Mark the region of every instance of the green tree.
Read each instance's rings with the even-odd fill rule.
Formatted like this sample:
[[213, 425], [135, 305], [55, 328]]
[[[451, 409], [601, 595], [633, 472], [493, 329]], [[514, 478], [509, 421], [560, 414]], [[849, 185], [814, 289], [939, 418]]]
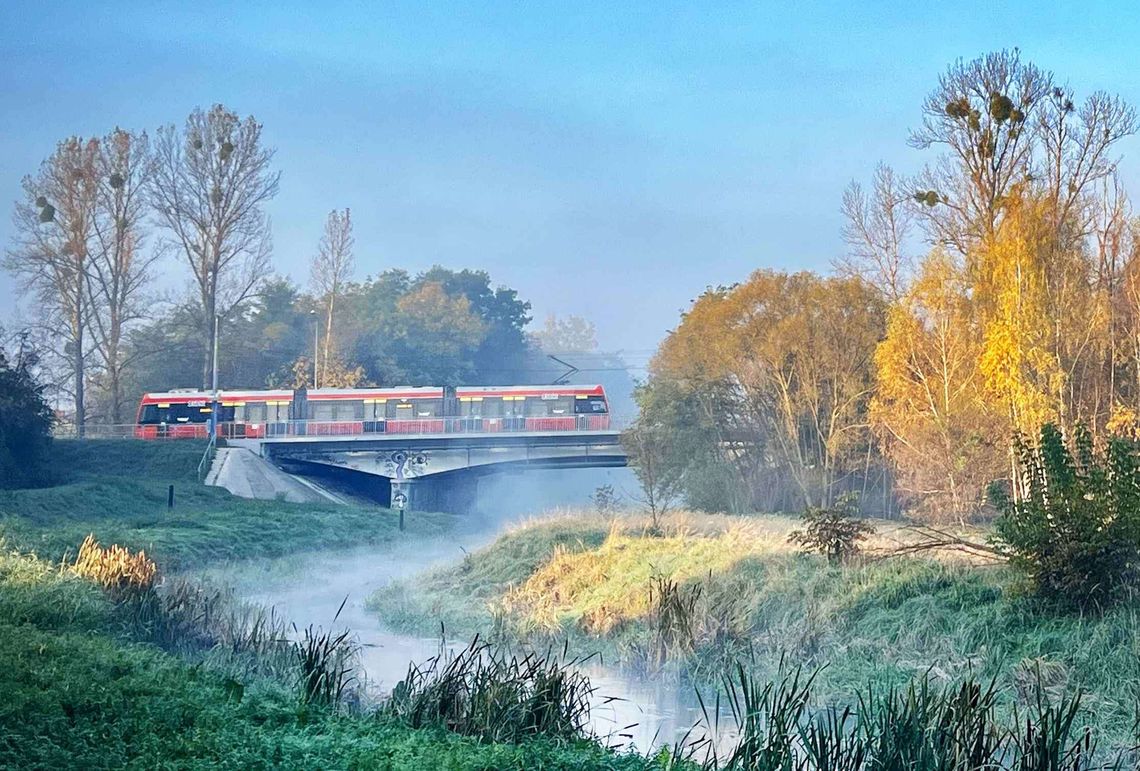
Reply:
[[27, 346], [25, 337], [17, 338], [15, 354], [11, 356], [0, 347], [0, 488], [9, 489], [44, 484], [50, 479], [50, 464], [51, 430], [54, 419], [53, 413], [43, 396], [43, 385], [38, 382], [34, 373], [39, 360], [37, 354]]
[[462, 296], [467, 299], [471, 312], [481, 320], [484, 328], [483, 336], [472, 356], [472, 371], [468, 384], [494, 384], [526, 382], [526, 361], [528, 346], [524, 329], [530, 321], [530, 303], [519, 299], [517, 291], [506, 286], [492, 287], [489, 273], [479, 270], [466, 270], [455, 271], [436, 266], [416, 277], [415, 283], [417, 287], [433, 283], [439, 284], [447, 295], [454, 297]]

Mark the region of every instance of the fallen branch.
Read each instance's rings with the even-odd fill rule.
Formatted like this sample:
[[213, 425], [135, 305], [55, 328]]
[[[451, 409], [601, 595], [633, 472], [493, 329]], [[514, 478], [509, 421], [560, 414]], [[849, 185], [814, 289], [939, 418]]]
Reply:
[[893, 548], [872, 556], [872, 560], [882, 560], [894, 557], [906, 556], [929, 551], [956, 551], [965, 553], [975, 557], [998, 563], [1008, 561], [1008, 554], [1001, 549], [985, 543], [970, 540], [952, 532], [930, 525], [908, 525], [899, 529], [917, 536], [917, 540], [908, 542], [896, 541], [898, 545]]

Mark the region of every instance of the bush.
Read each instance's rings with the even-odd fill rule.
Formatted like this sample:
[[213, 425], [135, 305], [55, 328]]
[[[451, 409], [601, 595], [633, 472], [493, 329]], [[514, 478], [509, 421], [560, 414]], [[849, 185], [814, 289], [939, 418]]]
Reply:
[[800, 544], [807, 550], [826, 555], [830, 563], [837, 564], [846, 561], [859, 552], [861, 542], [874, 533], [874, 528], [867, 522], [857, 517], [857, 497], [851, 493], [839, 497], [834, 505], [822, 508], [810, 507], [801, 515], [805, 528], [790, 533], [789, 541]]
[[1015, 498], [997, 484], [990, 487], [990, 499], [1000, 514], [994, 526], [995, 542], [1009, 554], [1012, 563], [1027, 574], [1036, 592], [1043, 598], [1081, 609], [1109, 604], [1135, 581], [1140, 560], [1140, 474], [1134, 442], [1117, 437], [1110, 438], [1102, 449], [1096, 447], [1086, 427], [1076, 427], [1071, 448], [1055, 425], [1047, 424], [1041, 428], [1039, 444], [1034, 447], [1019, 437], [1015, 442], [1020, 466], [1020, 494]]
[[36, 486], [46, 483], [49, 476], [48, 456], [51, 444], [52, 411], [43, 397], [43, 386], [37, 382], [33, 372], [38, 362], [36, 355], [27, 349], [22, 342], [11, 361], [4, 350], [0, 348], [0, 490]]

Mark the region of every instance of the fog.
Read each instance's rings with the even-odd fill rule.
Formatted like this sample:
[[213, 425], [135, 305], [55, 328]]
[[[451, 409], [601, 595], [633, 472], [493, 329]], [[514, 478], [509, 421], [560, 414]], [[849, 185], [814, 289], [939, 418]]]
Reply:
[[491, 474], [479, 480], [477, 498], [473, 513], [490, 528], [544, 511], [561, 508], [592, 509], [594, 492], [603, 485], [610, 485], [623, 502], [632, 504], [637, 498], [637, 480], [629, 468], [589, 468], [549, 470], [539, 469]]
[[[446, 643], [440, 636], [417, 637], [391, 632], [378, 616], [364, 608], [369, 595], [393, 581], [411, 579], [426, 570], [450, 564], [487, 545], [521, 521], [540, 518], [568, 508], [589, 510], [593, 493], [599, 485], [611, 484], [618, 494], [630, 498], [636, 488], [629, 469], [580, 469], [576, 470], [541, 470], [487, 476], [480, 481], [478, 501], [474, 513], [456, 516], [454, 527], [438, 539], [411, 533], [393, 543], [340, 552], [319, 552], [257, 562], [209, 573], [209, 580], [231, 585], [242, 600], [273, 608], [300, 628], [311, 626], [352, 630], [360, 646], [359, 672], [372, 694], [384, 695], [405, 675], [411, 662], [421, 663], [440, 652], [443, 645], [451, 649], [464, 646], [470, 641], [447, 633]], [[596, 658], [583, 667], [595, 689], [591, 716], [592, 730], [608, 744], [645, 750], [680, 739], [702, 718], [694, 691], [672, 676], [660, 675], [650, 678], [609, 666]], [[581, 656], [591, 651], [574, 651]]]

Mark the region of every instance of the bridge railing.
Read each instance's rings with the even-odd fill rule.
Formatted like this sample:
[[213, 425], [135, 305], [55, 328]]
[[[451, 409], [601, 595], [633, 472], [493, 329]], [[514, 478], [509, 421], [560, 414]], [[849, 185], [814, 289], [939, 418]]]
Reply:
[[[257, 425], [247, 424], [222, 425], [222, 436], [254, 438], [343, 436], [366, 435], [433, 435], [545, 433], [556, 432], [605, 432], [622, 428], [627, 422], [610, 415], [575, 415], [571, 416], [527, 417], [444, 417], [398, 418], [378, 420], [338, 420], [332, 421], [302, 420]], [[227, 428], [234, 433], [227, 434]]]
[[[135, 424], [86, 424], [82, 437], [88, 439], [133, 439], [137, 438], [158, 439], [200, 439], [205, 440], [209, 438], [209, 427], [204, 424], [171, 424], [161, 431], [157, 426], [141, 427]], [[52, 431], [55, 438], [78, 438], [79, 434], [75, 426], [58, 426]]]
[[[340, 420], [334, 421], [302, 420], [265, 423], [222, 423], [219, 427], [220, 438], [271, 438], [376, 435], [501, 434], [572, 432], [603, 432], [624, 429], [633, 418], [608, 414], [602, 415], [487, 417], [446, 417], [400, 418], [376, 420]], [[85, 427], [84, 437], [90, 439], [209, 439], [208, 424], [175, 423], [156, 425], [117, 424], [90, 424]], [[76, 437], [76, 432], [71, 427], [55, 431], [57, 437]]]

